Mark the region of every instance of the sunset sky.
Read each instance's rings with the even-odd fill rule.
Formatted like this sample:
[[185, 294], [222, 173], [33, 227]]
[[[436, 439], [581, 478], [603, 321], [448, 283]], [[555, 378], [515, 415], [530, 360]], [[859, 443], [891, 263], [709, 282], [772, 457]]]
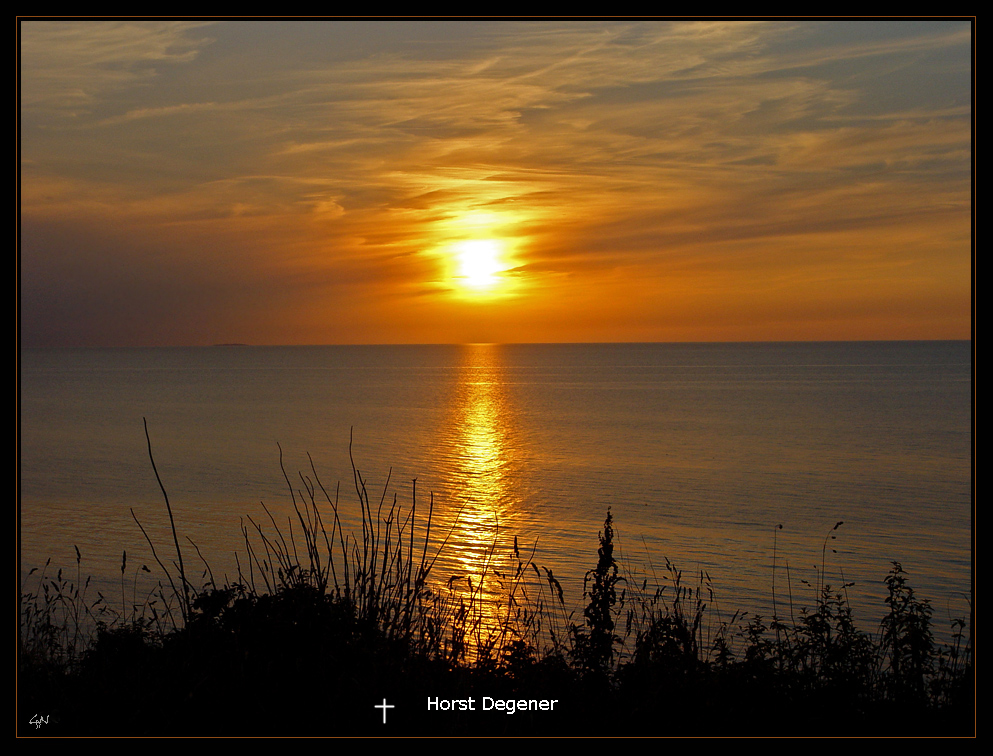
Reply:
[[20, 325], [23, 346], [522, 342], [695, 341], [970, 338], [971, 317], [972, 26], [968, 21], [820, 22], [667, 22], [43, 21], [20, 22]]

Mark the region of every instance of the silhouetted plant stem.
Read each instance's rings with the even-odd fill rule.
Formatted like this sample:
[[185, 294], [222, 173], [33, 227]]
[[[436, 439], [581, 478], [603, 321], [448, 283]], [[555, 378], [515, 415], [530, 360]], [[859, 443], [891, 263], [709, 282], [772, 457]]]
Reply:
[[[532, 699], [543, 686], [574, 710], [567, 732], [585, 734], [584, 726], [606, 722], [645, 733], [647, 712], [664, 711], [668, 721], [730, 735], [765, 733], [774, 711], [778, 727], [860, 728], [874, 734], [914, 734], [920, 722], [950, 731], [967, 718], [972, 681], [971, 639], [964, 619], [953, 620], [953, 643], [941, 649], [934, 641], [929, 603], [916, 597], [899, 562], [886, 578], [888, 611], [875, 636], [857, 629], [844, 583], [835, 591], [826, 583], [826, 550], [831, 534], [824, 540], [815, 607], [794, 609], [789, 560], [784, 558], [792, 623], [777, 617], [778, 533], [773, 534], [773, 625], [737, 612], [728, 620], [719, 613], [710, 572], [694, 569], [695, 587], [667, 557], [666, 572], [628, 583], [618, 570], [623, 559], [609, 508], [599, 538], [596, 566], [585, 574], [583, 622], [567, 613], [562, 586], [549, 568], [536, 565], [538, 541], [523, 554], [516, 537], [508, 554], [496, 536], [476, 569], [443, 579], [434, 572], [463, 515], [461, 508], [439, 545], [431, 541], [434, 495], [422, 526], [417, 521], [416, 479], [407, 512], [395, 496], [387, 509], [384, 494], [373, 515], [365, 481], [354, 467], [363, 542], [342, 532], [338, 498], [329, 496], [310, 460], [314, 480], [301, 474], [299, 489], [290, 488], [295, 515], [263, 506], [274, 533], [248, 517], [242, 521], [248, 576], [236, 554], [239, 582], [218, 587], [205, 559], [209, 582], [198, 592], [181, 569], [182, 591], [172, 580], [179, 563], [166, 567], [138, 518], [132, 514], [173, 591], [169, 597], [161, 582], [139, 605], [136, 579], [130, 608], [126, 596], [126, 551], [121, 556], [121, 612], [100, 599], [90, 605], [79, 585], [81, 556], [77, 548], [77, 582], [42, 571], [37, 592], [22, 594], [21, 665], [44, 683], [84, 692], [91, 720], [120, 703], [143, 677], [154, 675], [158, 685], [125, 698], [133, 728], [157, 720], [171, 728], [191, 711], [211, 711], [204, 727], [276, 728], [280, 722], [316, 721], [329, 711], [344, 711], [367, 679], [396, 681], [408, 690], [452, 686], [460, 696], [488, 694]], [[255, 685], [278, 691], [298, 690], [301, 696], [279, 696], [243, 716], [254, 703], [241, 693]], [[319, 488], [334, 513], [331, 535], [326, 532], [317, 499]], [[526, 717], [452, 719], [444, 722], [540, 722]], [[83, 620], [88, 618], [97, 628], [83, 635]], [[173, 612], [177, 602], [184, 613], [180, 623]], [[413, 531], [423, 526], [423, 548]]]
[[[129, 508], [132, 516], [142, 533], [151, 550], [153, 557], [166, 576], [175, 595], [179, 595], [172, 577], [171, 573], [166, 567], [158, 556], [153, 542], [138, 519], [133, 508]], [[182, 608], [184, 619], [187, 617], [185, 606]]]
[[147, 424], [147, 419], [143, 417], [144, 428], [150, 461], [157, 481], [164, 498], [168, 514], [178, 561], [178, 566], [183, 592], [182, 610], [185, 620], [190, 616], [191, 607], [189, 592], [189, 585], [187, 581], [183, 561], [182, 552], [180, 548], [173, 514], [167, 493], [155, 465]]

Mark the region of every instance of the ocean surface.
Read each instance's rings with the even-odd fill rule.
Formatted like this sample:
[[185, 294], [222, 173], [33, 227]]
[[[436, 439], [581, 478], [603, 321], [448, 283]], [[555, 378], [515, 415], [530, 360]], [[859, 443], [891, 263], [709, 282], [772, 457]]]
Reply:
[[666, 580], [666, 559], [680, 569], [687, 585], [709, 578], [708, 601], [724, 618], [739, 608], [769, 617], [774, 593], [780, 616], [791, 594], [795, 608], [812, 605], [818, 580], [846, 588], [858, 622], [871, 631], [885, 612], [883, 580], [893, 561], [900, 561], [919, 596], [930, 599], [939, 631], [954, 616], [968, 616], [972, 585], [972, 342], [841, 342], [827, 343], [252, 347], [23, 350], [20, 365], [20, 570], [24, 587], [31, 567], [76, 569], [76, 546], [97, 590], [140, 594], [139, 581], [163, 577], [134, 519], [140, 520], [166, 561], [175, 555], [164, 504], [151, 464], [142, 419], [146, 419], [154, 459], [174, 510], [188, 571], [200, 579], [207, 562], [217, 581], [236, 578], [245, 558], [244, 525], [272, 527], [262, 503], [285, 528], [293, 510], [283, 467], [297, 492], [318, 475], [351, 529], [361, 527], [350, 453], [374, 503], [408, 510], [416, 494], [419, 537], [433, 497], [432, 548], [448, 537], [434, 576], [481, 579], [496, 592], [490, 572], [512, 550], [513, 542], [562, 581], [568, 610], [582, 607], [583, 576], [597, 561], [598, 535], [609, 507], [616, 532], [617, 555], [629, 582]]

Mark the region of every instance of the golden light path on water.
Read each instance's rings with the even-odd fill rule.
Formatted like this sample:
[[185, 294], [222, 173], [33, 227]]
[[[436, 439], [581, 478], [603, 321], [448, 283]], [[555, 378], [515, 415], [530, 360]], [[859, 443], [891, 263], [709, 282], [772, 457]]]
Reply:
[[441, 457], [448, 460], [452, 471], [449, 483], [455, 493], [446, 526], [450, 535], [444, 550], [445, 561], [440, 574], [455, 597], [471, 605], [468, 619], [470, 624], [477, 622], [482, 635], [498, 631], [507, 617], [509, 594], [518, 560], [507, 561], [510, 523], [519, 521], [521, 503], [511, 472], [519, 467], [517, 457], [522, 453], [515, 442], [515, 413], [509, 403], [499, 345], [472, 344], [463, 346], [464, 357], [450, 406], [447, 432], [443, 434]]

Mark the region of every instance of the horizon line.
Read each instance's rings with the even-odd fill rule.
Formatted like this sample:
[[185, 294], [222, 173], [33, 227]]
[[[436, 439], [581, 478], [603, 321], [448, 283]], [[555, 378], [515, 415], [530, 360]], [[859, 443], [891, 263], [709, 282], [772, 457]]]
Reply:
[[304, 348], [358, 346], [398, 347], [445, 346], [595, 346], [622, 345], [740, 345], [796, 344], [884, 343], [959, 342], [971, 342], [975, 340], [972, 336], [964, 338], [922, 338], [864, 339], [799, 339], [672, 341], [559, 341], [553, 342], [531, 341], [484, 342], [351, 342], [295, 344], [283, 343], [220, 342], [209, 344], [73, 344], [51, 345], [18, 345], [19, 350], [40, 349], [155, 349], [226, 348], [253, 347], [257, 348], [296, 347]]

